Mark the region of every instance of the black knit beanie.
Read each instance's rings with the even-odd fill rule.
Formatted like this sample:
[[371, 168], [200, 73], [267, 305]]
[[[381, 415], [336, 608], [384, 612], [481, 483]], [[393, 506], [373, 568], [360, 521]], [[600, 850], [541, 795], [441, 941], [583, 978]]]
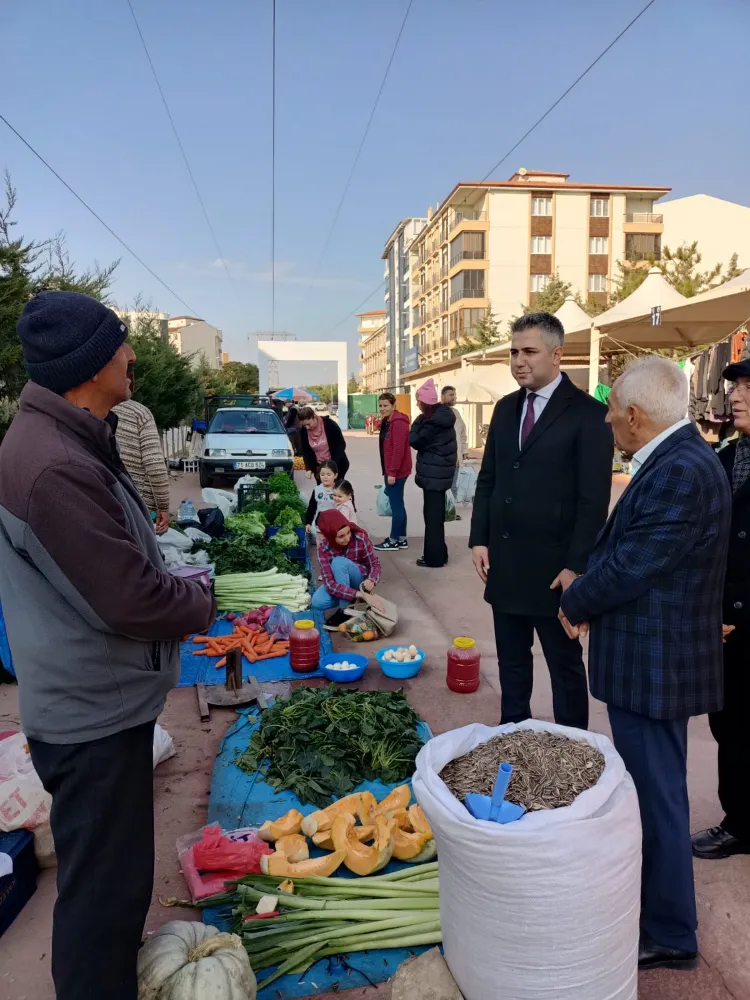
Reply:
[[127, 337], [127, 327], [113, 311], [98, 301], [81, 293], [66, 291], [43, 291], [27, 303], [17, 324], [17, 332], [22, 345], [24, 365], [31, 381], [58, 393], [63, 393], [90, 380], [110, 362]]

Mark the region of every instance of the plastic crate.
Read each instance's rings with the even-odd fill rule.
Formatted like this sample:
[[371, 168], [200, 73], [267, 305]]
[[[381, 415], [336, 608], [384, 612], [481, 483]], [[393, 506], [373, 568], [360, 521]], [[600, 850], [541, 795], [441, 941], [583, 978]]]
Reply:
[[268, 502], [270, 490], [266, 482], [260, 482], [248, 485], [240, 485], [237, 491], [238, 499], [238, 512], [241, 512], [253, 504], [259, 502]]
[[[307, 544], [306, 533], [304, 527], [298, 527], [293, 529], [297, 535], [300, 544], [295, 548], [284, 550], [287, 557], [294, 560], [303, 561], [307, 559]], [[266, 535], [269, 539], [278, 533], [280, 528], [274, 526], [266, 528]]]
[[37, 868], [32, 834], [25, 830], [0, 835], [0, 853], [8, 854], [13, 860], [14, 871], [9, 875], [0, 877], [0, 936], [8, 929], [36, 890], [37, 880]]

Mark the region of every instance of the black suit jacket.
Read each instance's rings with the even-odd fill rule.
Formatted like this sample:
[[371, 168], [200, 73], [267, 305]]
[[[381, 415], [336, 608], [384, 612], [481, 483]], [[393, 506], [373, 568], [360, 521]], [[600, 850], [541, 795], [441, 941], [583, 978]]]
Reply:
[[561, 591], [549, 591], [550, 584], [563, 567], [583, 574], [598, 534], [606, 521], [611, 493], [613, 448], [612, 432], [605, 422], [606, 407], [576, 387], [564, 373], [562, 381], [547, 403], [523, 448], [519, 450], [519, 431], [525, 389], [501, 398], [494, 410], [476, 489], [469, 544], [488, 546], [490, 566], [485, 599], [501, 612], [522, 615], [557, 615]]
[[[744, 633], [750, 623], [750, 478], [733, 495], [729, 548], [726, 569], [723, 609], [723, 623], [741, 628]], [[731, 486], [734, 461], [737, 446], [735, 441], [718, 452], [719, 459], [728, 477]]]

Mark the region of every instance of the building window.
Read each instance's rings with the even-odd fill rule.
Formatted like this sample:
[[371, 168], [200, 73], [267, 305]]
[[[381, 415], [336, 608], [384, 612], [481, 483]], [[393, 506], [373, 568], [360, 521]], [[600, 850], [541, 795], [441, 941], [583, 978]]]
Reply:
[[453, 266], [462, 259], [485, 259], [485, 250], [484, 233], [480, 232], [466, 232], [460, 234], [450, 245], [450, 266]]
[[410, 326], [410, 318], [409, 309], [402, 310], [401, 319], [401, 326], [402, 330], [407, 330]]
[[452, 278], [450, 283], [451, 289], [451, 293], [450, 302], [456, 302], [463, 298], [484, 298], [484, 282], [485, 274], [484, 270], [465, 270], [460, 272]]
[[607, 276], [603, 274], [590, 274], [588, 280], [588, 291], [592, 293], [599, 292], [607, 292]]
[[551, 280], [551, 276], [549, 275], [535, 274], [530, 276], [530, 291], [533, 293], [543, 291], [547, 286]]
[[656, 260], [661, 260], [661, 234], [626, 234], [625, 256], [628, 261], [641, 261], [653, 259]]
[[536, 198], [532, 198], [532, 216], [552, 216], [552, 198], [534, 197]]
[[589, 253], [592, 255], [604, 255], [608, 254], [608, 237], [591, 237], [589, 241]]
[[551, 236], [535, 236], [531, 238], [531, 254], [542, 254], [547, 255], [551, 254]]
[[590, 217], [608, 217], [609, 213], [609, 199], [599, 198], [592, 198], [590, 202]]

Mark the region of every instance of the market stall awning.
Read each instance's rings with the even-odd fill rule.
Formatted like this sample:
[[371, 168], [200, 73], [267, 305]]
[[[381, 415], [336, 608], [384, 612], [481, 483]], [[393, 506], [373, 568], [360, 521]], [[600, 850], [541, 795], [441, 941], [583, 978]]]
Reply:
[[320, 395], [300, 387], [288, 387], [273, 393], [273, 398], [283, 400], [299, 402], [307, 402], [320, 400]]
[[452, 383], [456, 391], [457, 403], [463, 404], [464, 403], [476, 404], [493, 403], [497, 401], [503, 393], [475, 381], [469, 378], [459, 378]]
[[689, 337], [691, 343], [697, 345], [707, 345], [722, 340], [733, 333], [750, 319], [750, 268], [738, 276], [719, 286], [686, 300], [684, 304], [673, 307], [662, 313], [662, 324], [678, 327]]

